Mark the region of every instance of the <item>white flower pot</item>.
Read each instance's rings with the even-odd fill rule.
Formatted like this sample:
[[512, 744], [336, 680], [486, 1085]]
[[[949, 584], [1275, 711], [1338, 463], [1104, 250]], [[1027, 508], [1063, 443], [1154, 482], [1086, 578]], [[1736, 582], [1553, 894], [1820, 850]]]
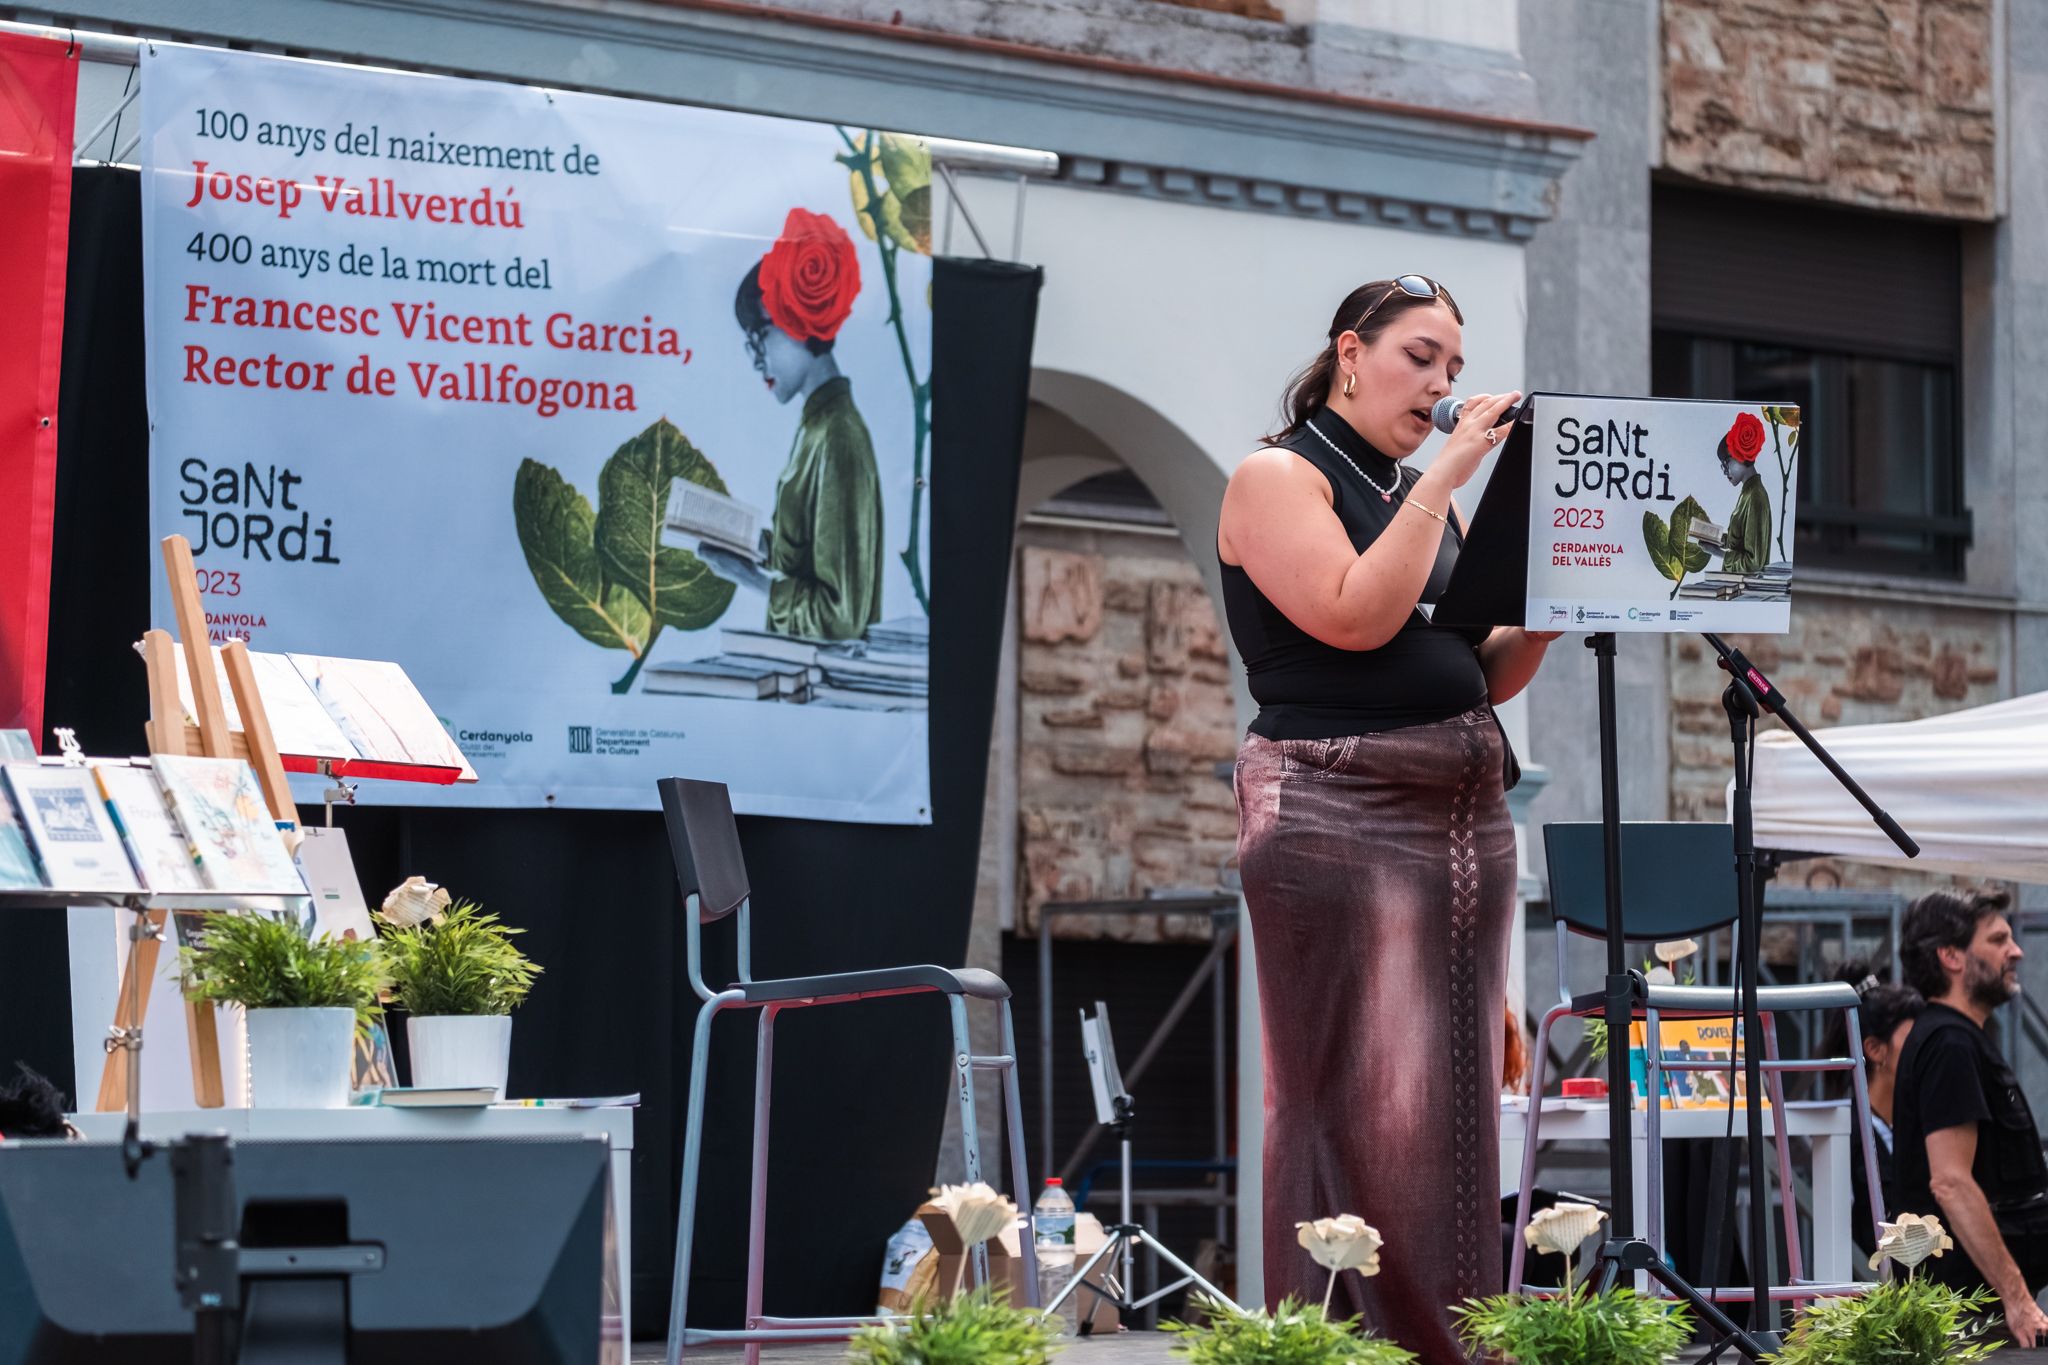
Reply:
[[443, 1016], [409, 1017], [407, 1025], [411, 1056], [411, 1082], [415, 1088], [457, 1088], [491, 1086], [496, 1100], [503, 1100], [509, 1062], [509, 1048], [512, 1022], [511, 1015]]
[[250, 1108], [345, 1108], [348, 1103], [353, 1052], [354, 1010], [343, 1007], [325, 1008], [272, 1008], [247, 1010], [247, 1079]]

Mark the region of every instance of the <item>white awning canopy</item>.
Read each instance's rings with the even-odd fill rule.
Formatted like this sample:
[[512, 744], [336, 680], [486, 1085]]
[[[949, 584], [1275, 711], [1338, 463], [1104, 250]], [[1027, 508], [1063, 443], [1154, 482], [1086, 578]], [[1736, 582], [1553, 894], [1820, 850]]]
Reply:
[[1755, 841], [1758, 847], [1836, 855], [1886, 866], [2048, 884], [2048, 691], [1980, 707], [1910, 722], [1816, 730], [1815, 737], [1923, 849], [1919, 858], [1906, 859], [1832, 776], [1791, 733], [1774, 728], [1758, 738], [1754, 803]]

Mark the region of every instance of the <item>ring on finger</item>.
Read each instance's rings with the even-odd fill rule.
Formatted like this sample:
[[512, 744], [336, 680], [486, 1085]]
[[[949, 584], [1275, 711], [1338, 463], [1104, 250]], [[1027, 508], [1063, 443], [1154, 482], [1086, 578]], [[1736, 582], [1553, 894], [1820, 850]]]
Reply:
[[1485, 432], [1485, 439], [1489, 446], [1496, 444], [1499, 438], [1496, 430], [1490, 429]]

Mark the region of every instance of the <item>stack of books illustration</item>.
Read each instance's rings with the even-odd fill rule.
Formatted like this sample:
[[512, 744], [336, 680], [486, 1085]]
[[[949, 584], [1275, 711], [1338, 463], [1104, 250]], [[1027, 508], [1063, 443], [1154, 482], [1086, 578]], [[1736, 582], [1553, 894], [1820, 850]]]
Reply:
[[654, 694], [686, 695], [894, 711], [928, 708], [929, 623], [923, 616], [908, 616], [873, 625], [861, 640], [829, 641], [730, 626], [721, 630], [722, 652], [705, 658], [648, 665], [643, 673], [642, 690]]
[[1708, 570], [1686, 581], [1679, 589], [1678, 597], [1691, 600], [1737, 600], [1763, 602], [1781, 602], [1789, 600], [1793, 566], [1784, 562], [1774, 562], [1758, 572], [1747, 574]]

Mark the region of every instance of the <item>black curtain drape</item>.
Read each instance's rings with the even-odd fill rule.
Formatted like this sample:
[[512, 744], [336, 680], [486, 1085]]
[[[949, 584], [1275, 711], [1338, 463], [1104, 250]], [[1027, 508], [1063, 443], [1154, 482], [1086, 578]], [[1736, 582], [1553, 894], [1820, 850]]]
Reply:
[[[910, 962], [962, 963], [969, 930], [1040, 271], [997, 262], [935, 262], [931, 516], [933, 579], [930, 741], [933, 824], [911, 827], [742, 818], [739, 825], [755, 892], [756, 975], [808, 974]], [[689, 1034], [698, 1002], [686, 985], [680, 901], [657, 813], [361, 807], [339, 815], [370, 897], [416, 871], [502, 914], [546, 971], [516, 1022], [510, 1085], [516, 1095], [639, 1093], [633, 1168], [634, 1334], [658, 1337], [667, 1323]], [[47, 706], [51, 723], [73, 726], [89, 753], [131, 753], [143, 745], [144, 673], [130, 646], [148, 626], [150, 574], [161, 571], [148, 532], [138, 180], [133, 172], [89, 168], [75, 174], [65, 340]], [[908, 997], [785, 1014], [778, 1023], [768, 1247], [768, 1312], [837, 1315], [872, 1309], [883, 1243], [924, 1196], [936, 1163], [951, 1073], [944, 1005], [935, 998]], [[715, 1030], [691, 1315], [695, 1325], [735, 1325], [741, 1316], [754, 1019], [735, 1014]], [[0, 1057], [22, 1058], [74, 1092], [63, 917], [14, 916], [0, 929]], [[709, 975], [732, 972], [731, 923], [708, 932]]]

